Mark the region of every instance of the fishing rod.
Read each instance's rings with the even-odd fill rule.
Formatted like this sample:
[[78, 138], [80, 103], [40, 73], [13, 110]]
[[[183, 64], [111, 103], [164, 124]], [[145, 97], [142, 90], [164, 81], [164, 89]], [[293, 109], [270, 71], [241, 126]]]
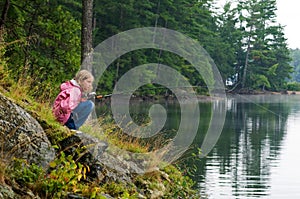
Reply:
[[97, 94], [94, 92], [87, 94], [87, 98], [104, 99], [103, 98], [111, 97], [113, 95], [119, 95], [127, 93], [130, 93], [128, 92], [113, 93], [104, 95]]
[[[103, 95], [95, 93], [97, 92], [92, 92], [88, 94], [88, 98], [92, 98], [93, 97], [97, 99], [101, 99], [105, 98], [110, 97], [113, 95], [120, 95], [125, 94], [132, 93], [132, 91], [125, 91], [123, 92], [114, 93]], [[161, 87], [149, 88], [145, 88], [140, 91], [144, 91], [158, 89], [169, 89], [169, 90], [173, 88], [207, 88], [207, 86], [183, 86], [171, 87], [167, 88], [169, 87], [159, 86]]]

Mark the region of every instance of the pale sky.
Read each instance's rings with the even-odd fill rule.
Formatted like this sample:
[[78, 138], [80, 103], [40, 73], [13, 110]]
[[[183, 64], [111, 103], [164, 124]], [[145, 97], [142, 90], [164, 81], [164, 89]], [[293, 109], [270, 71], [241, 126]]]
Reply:
[[[299, 12], [300, 6], [300, 1], [298, 0], [277, 0], [277, 22], [286, 27], [284, 29], [285, 36], [287, 39], [288, 47], [293, 49], [298, 48], [300, 49], [300, 19], [300, 10]], [[216, 0], [220, 5], [224, 5], [225, 2], [231, 0]]]
[[287, 42], [289, 47], [295, 49], [295, 48], [299, 48], [300, 50], [300, 37], [299, 39], [300, 34], [300, 30], [299, 26], [300, 20], [300, 14], [299, 10], [300, 6], [300, 1], [298, 0], [277, 0], [277, 9], [278, 7], [277, 15], [277, 19], [280, 24], [285, 26], [285, 36], [288, 40]]

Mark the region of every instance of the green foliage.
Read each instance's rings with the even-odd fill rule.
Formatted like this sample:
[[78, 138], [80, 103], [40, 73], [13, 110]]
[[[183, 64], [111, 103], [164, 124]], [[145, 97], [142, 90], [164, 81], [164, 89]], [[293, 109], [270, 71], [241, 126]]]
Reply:
[[105, 190], [105, 192], [113, 197], [128, 199], [131, 199], [138, 198], [138, 194], [136, 189], [132, 186], [126, 185], [122, 183], [112, 182], [108, 182], [110, 183], [105, 183], [102, 187], [103, 190]]
[[28, 1], [30, 0], [21, 1], [17, 0], [12, 2], [9, 11], [5, 25], [7, 33], [3, 40], [7, 43], [5, 55], [8, 59], [7, 62], [11, 77], [17, 81], [26, 81], [29, 76], [31, 80], [30, 85], [32, 95], [41, 99], [52, 98], [56, 95], [58, 91], [52, 91], [54, 87], [58, 90], [58, 85], [63, 81], [72, 77], [79, 68], [80, 64], [80, 23], [67, 11], [60, 6], [50, 6], [43, 0]]
[[194, 183], [189, 177], [183, 175], [176, 167], [172, 165], [167, 165], [169, 166], [164, 167], [161, 172], [155, 171], [146, 174], [141, 176], [137, 176], [135, 180], [135, 184], [137, 185], [139, 189], [145, 190], [146, 198], [150, 198], [152, 193], [158, 192], [162, 191], [164, 194], [160, 198], [193, 198], [197, 199], [200, 198], [199, 194], [193, 189]]
[[[239, 86], [245, 77], [245, 86], [251, 88], [257, 87], [260, 78], [252, 78], [258, 75], [264, 75], [270, 84], [269, 89], [278, 90], [283, 87], [291, 71], [289, 54], [283, 32], [283, 27], [276, 25], [276, 6], [275, 1], [249, 0], [238, 3], [237, 7], [232, 7], [230, 2], [225, 5], [222, 12], [214, 10], [213, 0], [190, 1], [184, 0], [136, 1], [138, 0], [124, 1], [94, 0], [94, 7], [93, 42], [95, 46], [109, 37], [126, 30], [134, 28], [154, 26], [172, 29], [183, 33], [200, 42], [213, 59], [218, 68], [224, 80], [231, 80], [233, 84]], [[81, 0], [54, 1], [36, 0], [14, 0], [11, 4], [5, 25], [7, 33], [4, 39], [7, 44], [3, 50], [10, 72], [15, 80], [27, 81], [28, 76], [33, 80], [31, 84], [31, 94], [36, 97], [53, 99], [57, 94], [59, 83], [73, 77], [80, 65], [80, 38]], [[193, 86], [198, 86], [196, 92], [207, 93], [206, 87], [200, 74], [188, 63], [182, 58], [171, 53], [153, 49], [142, 49], [122, 56], [114, 62], [102, 76], [98, 85], [99, 93], [111, 93], [115, 84], [122, 75], [135, 66], [147, 63], [161, 63], [173, 67], [186, 77]], [[142, 95], [162, 95], [165, 90], [153, 89], [146, 92], [141, 92]], [[273, 65], [278, 65], [276, 73], [268, 73]]]
[[67, 156], [63, 153], [61, 153], [61, 156], [50, 163], [50, 170], [46, 172], [39, 166], [32, 164], [28, 164], [25, 160], [19, 159], [14, 159], [12, 164], [8, 167], [6, 172], [9, 176], [9, 179], [14, 181], [23, 187], [28, 187], [35, 193], [44, 198], [58, 198], [66, 197], [70, 193], [77, 193], [84, 196], [91, 198], [102, 198], [101, 195], [100, 187], [97, 185], [86, 183], [82, 183], [81, 181], [86, 178], [86, 174], [90, 168], [79, 163], [76, 163], [71, 156]]
[[80, 184], [80, 180], [85, 177], [88, 168], [79, 163], [77, 163], [73, 160], [71, 156], [65, 157], [63, 152], [59, 158], [50, 163], [51, 170], [49, 174], [45, 173], [45, 171], [40, 167], [34, 164], [28, 164], [25, 160], [17, 159], [14, 160], [12, 165], [9, 169], [10, 178], [14, 180], [20, 184], [24, 186], [31, 187], [40, 194], [44, 195], [48, 198], [60, 198], [64, 196], [70, 192], [76, 193], [78, 190], [82, 191], [83, 186]]
[[5, 89], [11, 86], [13, 83], [9, 77], [7, 63], [7, 58], [5, 58], [5, 48], [7, 44], [4, 40], [4, 38], [6, 34], [4, 30], [0, 30], [0, 84], [1, 88]]
[[5, 31], [0, 29], [0, 64], [1, 68], [5, 67], [3, 66], [6, 65], [6, 60], [4, 56], [5, 52], [5, 47], [6, 43], [4, 41]]
[[288, 82], [286, 86], [286, 89], [292, 91], [300, 91], [300, 83], [298, 82]]
[[291, 66], [292, 64], [293, 70], [292, 77], [292, 81], [295, 81], [300, 82], [300, 50], [298, 49], [291, 49], [290, 52], [292, 59]]
[[29, 164], [26, 160], [20, 159], [15, 159], [11, 162], [13, 162], [12, 166], [10, 166], [9, 171], [10, 178], [16, 181], [22, 185], [29, 186], [35, 186], [33, 185], [39, 181], [39, 180], [43, 178], [44, 172], [44, 171], [41, 167], [34, 164]]
[[181, 172], [174, 166], [171, 165], [166, 167], [163, 169], [169, 176], [170, 181], [171, 179], [171, 185], [169, 185], [167, 181], [164, 181], [164, 183], [169, 191], [167, 191], [168, 194], [163, 198], [200, 198], [199, 194], [193, 189], [194, 183], [189, 177], [185, 176], [183, 176]]
[[59, 198], [66, 197], [70, 193], [77, 193], [86, 196], [90, 198], [101, 198], [100, 190], [101, 190], [99, 186], [87, 183], [82, 183], [82, 180], [86, 178], [86, 174], [89, 170], [88, 167], [74, 161], [72, 156], [67, 156], [63, 153], [61, 153], [60, 157], [56, 159], [50, 163], [50, 169], [47, 173], [40, 167], [34, 164], [28, 164], [25, 160], [17, 159], [14, 160], [12, 166], [9, 167], [9, 171], [10, 179], [15, 181], [22, 185], [31, 188], [35, 192], [44, 198]]
[[[215, 45], [209, 45], [215, 42], [218, 35], [213, 35], [214, 28], [212, 13], [209, 9], [213, 1], [188, 1], [184, 0], [168, 1], [161, 0], [156, 2], [146, 1], [140, 1], [132, 0], [125, 5], [121, 2], [109, 1], [95, 1], [95, 12], [96, 20], [100, 19], [99, 23], [96, 23], [96, 30], [94, 36], [94, 46], [111, 36], [117, 33], [134, 28], [151, 26], [164, 27], [182, 32], [194, 39], [199, 41], [208, 48]], [[144, 49], [129, 53], [112, 63], [101, 79], [98, 87], [100, 92], [111, 92], [114, 85], [123, 74], [133, 67], [143, 64], [150, 63], [161, 63], [172, 67], [179, 71], [181, 74], [185, 75], [192, 85], [204, 85], [202, 78], [191, 65], [182, 58], [169, 52], [152, 49]], [[146, 89], [148, 90], [140, 93], [143, 95], [160, 95], [165, 93], [165, 90], [154, 89], [156, 90]], [[210, 50], [212, 52], [219, 48], [217, 47]]]
[[262, 75], [256, 75], [252, 77], [254, 82], [255, 82], [253, 86], [253, 88], [257, 89], [258, 88], [262, 88], [260, 89], [265, 90], [265, 88], [270, 88], [270, 84], [266, 76]]
[[234, 49], [234, 51], [228, 51], [234, 53], [236, 58], [230, 63], [234, 70], [231, 76], [228, 76], [235, 86], [237, 88], [245, 87], [249, 88], [266, 87], [271, 90], [278, 90], [284, 87], [284, 83], [289, 76], [291, 69], [288, 63], [289, 63], [290, 59], [285, 36], [284, 38], [283, 29], [276, 21], [276, 0], [266, 1], [247, 0], [245, 1], [241, 1], [233, 8], [229, 2], [224, 7], [225, 18], [221, 13], [220, 29], [223, 36], [225, 36], [225, 42], [231, 41], [230, 49]]
[[[245, 78], [245, 87], [254, 88], [261, 84], [262, 78], [252, 78], [261, 75], [265, 78], [263, 85], [269, 84], [269, 89], [277, 90], [283, 87], [286, 80], [289, 76], [291, 69], [288, 63], [290, 59], [287, 49], [286, 40], [284, 37], [282, 27], [277, 25], [276, 18], [276, 5], [274, 0], [270, 1], [260, 1], [248, 0], [239, 3], [237, 7], [232, 7], [230, 2], [226, 4], [222, 13], [215, 13], [213, 9], [213, 1], [189, 1], [185, 0], [167, 1], [160, 1], [156, 3], [134, 1], [130, 1], [126, 6], [119, 2], [103, 1], [95, 3], [95, 15], [102, 20], [96, 24], [96, 31], [94, 37], [94, 45], [115, 34], [133, 28], [150, 26], [165, 27], [179, 31], [200, 42], [213, 59], [219, 69], [224, 80], [231, 80], [235, 86], [241, 84], [242, 79]], [[115, 62], [111, 64], [110, 68], [105, 73], [98, 87], [105, 92], [111, 92], [114, 85], [122, 75], [134, 66], [146, 63], [161, 63], [173, 67], [186, 77], [192, 85], [200, 87], [196, 91], [202, 93], [208, 92], [201, 76], [196, 72], [194, 68], [181, 59], [167, 52], [160, 52], [156, 50], [150, 49], [136, 52], [132, 52], [122, 57]], [[144, 95], [162, 94], [159, 90], [151, 91], [149, 88], [148, 92], [143, 92]], [[276, 71], [273, 70], [275, 65], [277, 65]], [[143, 20], [137, 17], [144, 16]], [[246, 63], [246, 56], [249, 61]], [[143, 12], [141, 7], [145, 7]]]
[[199, 198], [199, 196], [193, 188], [194, 182], [189, 177], [185, 176], [174, 166], [170, 165], [163, 168], [162, 171], [156, 171], [137, 176], [134, 180], [134, 184], [125, 184], [121, 182], [113, 181], [114, 182], [109, 181], [101, 185], [89, 182], [84, 180], [89, 169], [88, 167], [74, 161], [72, 156], [67, 156], [62, 152], [59, 157], [49, 164], [50, 168], [46, 173], [41, 167], [34, 164], [28, 164], [25, 160], [15, 159], [13, 164], [9, 167], [8, 172], [11, 180], [13, 180], [20, 184], [21, 186], [30, 188], [35, 193], [44, 198], [65, 198], [71, 193], [81, 195], [82, 197], [97, 198], [105, 198], [101, 193], [105, 193], [117, 198], [131, 199], [138, 198], [140, 189], [144, 190], [143, 194], [150, 197], [153, 192], [161, 191], [161, 198]]
[[45, 190], [46, 195], [54, 198], [58, 198], [65, 197], [68, 192], [77, 193], [80, 189], [80, 192], [82, 187], [80, 183], [81, 180], [86, 178], [86, 174], [89, 169], [88, 167], [74, 161], [72, 156], [66, 156], [62, 151], [59, 158], [50, 163], [51, 171], [47, 176], [44, 181], [43, 188], [43, 190]]
[[52, 10], [52, 15], [48, 16], [38, 16], [36, 24], [36, 28], [42, 32], [39, 35], [39, 40], [38, 38], [39, 45], [35, 45], [32, 51], [29, 52], [31, 69], [29, 73], [38, 78], [36, 81], [40, 80], [55, 83], [60, 83], [67, 78], [69, 79], [71, 75], [75, 73], [78, 69], [80, 64], [80, 40], [79, 36], [80, 24], [76, 21], [74, 19], [69, 12], [65, 11], [60, 5]]

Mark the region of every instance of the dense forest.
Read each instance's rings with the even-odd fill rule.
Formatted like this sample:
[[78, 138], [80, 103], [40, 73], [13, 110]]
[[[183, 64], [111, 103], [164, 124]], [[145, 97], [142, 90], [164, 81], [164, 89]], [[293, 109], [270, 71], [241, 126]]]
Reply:
[[[209, 54], [214, 61], [220, 72], [228, 91], [245, 92], [253, 90], [261, 90], [280, 91], [286, 89], [289, 81], [300, 81], [299, 50], [288, 49], [283, 26], [276, 21], [276, 0], [242, 0], [237, 3], [226, 3], [223, 8], [218, 8], [215, 0], [121, 0], [115, 1], [105, 0], [0, 0], [1, 17], [0, 22], [0, 58], [2, 67], [9, 72], [16, 81], [31, 81], [32, 91], [35, 96], [42, 97], [53, 97], [58, 91], [58, 85], [63, 81], [72, 78], [81, 65], [81, 35], [83, 8], [84, 2], [93, 3], [91, 26], [93, 48], [104, 40], [118, 33], [135, 28], [146, 27], [162, 27], [178, 31], [193, 39], [198, 41]], [[197, 87], [197, 92], [205, 92], [206, 86], [201, 76], [191, 65], [182, 58], [169, 52], [153, 49], [142, 49], [125, 54], [113, 62], [101, 77], [98, 87], [102, 93], [108, 93], [112, 91], [115, 83], [127, 71], [136, 66], [147, 63], [162, 63], [172, 67], [184, 75], [193, 86]], [[153, 94], [159, 94], [164, 91], [160, 89], [152, 89]], [[151, 88], [156, 85], [146, 85]], [[147, 89], [148, 94], [151, 89]]]

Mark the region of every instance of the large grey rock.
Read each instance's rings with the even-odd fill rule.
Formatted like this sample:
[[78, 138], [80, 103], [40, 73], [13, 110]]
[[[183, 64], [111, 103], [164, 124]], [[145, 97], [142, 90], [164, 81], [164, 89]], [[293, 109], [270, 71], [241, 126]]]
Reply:
[[19, 198], [15, 192], [14, 194], [14, 192], [11, 187], [10, 187], [3, 185], [0, 184], [0, 199], [14, 199]]
[[26, 159], [30, 163], [34, 163], [41, 166], [45, 167], [53, 160], [55, 156], [55, 152], [50, 143], [44, 131], [38, 122], [29, 114], [23, 109], [17, 105], [9, 99], [0, 93], [0, 150], [3, 151], [3, 158], [9, 158], [14, 157]]
[[39, 196], [34, 194], [32, 191], [25, 187], [20, 187], [15, 184], [13, 185], [0, 184], [0, 199], [25, 199], [23, 198], [30, 199], [40, 199], [40, 197]]

